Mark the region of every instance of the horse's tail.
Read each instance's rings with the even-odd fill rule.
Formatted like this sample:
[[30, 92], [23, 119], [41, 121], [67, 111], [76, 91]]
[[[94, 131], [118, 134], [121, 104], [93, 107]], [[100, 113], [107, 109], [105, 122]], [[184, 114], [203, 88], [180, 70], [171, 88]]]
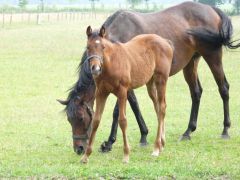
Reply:
[[240, 43], [233, 44], [240, 40], [231, 41], [233, 40], [231, 40], [233, 32], [233, 29], [231, 21], [228, 16], [224, 14], [225, 13], [218, 8], [214, 7], [212, 7], [220, 17], [221, 19], [221, 25], [219, 29], [219, 32], [216, 32], [207, 28], [196, 28], [190, 29], [186, 32], [191, 35], [192, 35], [201, 41], [206, 43], [212, 46], [213, 47], [218, 48], [222, 46], [223, 45], [230, 49], [235, 49], [240, 47]]

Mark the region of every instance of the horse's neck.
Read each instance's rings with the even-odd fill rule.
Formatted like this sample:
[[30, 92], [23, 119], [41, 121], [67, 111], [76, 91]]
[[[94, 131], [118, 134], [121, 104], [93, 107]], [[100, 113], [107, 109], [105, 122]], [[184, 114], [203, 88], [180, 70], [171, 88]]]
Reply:
[[116, 63], [116, 61], [119, 61], [119, 55], [123, 48], [119, 43], [113, 43], [107, 40], [104, 43], [106, 50], [105, 52], [104, 50], [104, 57], [105, 61], [104, 62], [106, 66], [111, 67], [113, 63]]

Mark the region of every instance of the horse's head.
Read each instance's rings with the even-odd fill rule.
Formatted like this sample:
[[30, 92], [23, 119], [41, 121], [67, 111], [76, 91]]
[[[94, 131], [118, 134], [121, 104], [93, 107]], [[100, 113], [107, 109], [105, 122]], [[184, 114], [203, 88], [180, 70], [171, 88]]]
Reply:
[[87, 45], [87, 54], [88, 58], [86, 59], [89, 61], [90, 65], [91, 72], [93, 76], [97, 76], [102, 73], [103, 57], [103, 52], [105, 47], [103, 43], [103, 39], [105, 36], [106, 35], [105, 28], [102, 26], [99, 32], [92, 32], [92, 30], [91, 26], [88, 26], [86, 32], [88, 38]]
[[58, 100], [61, 104], [66, 105], [65, 111], [66, 109], [67, 118], [70, 124], [71, 124], [72, 130], [73, 146], [74, 150], [77, 154], [81, 154], [85, 151], [88, 141], [91, 130], [91, 124], [93, 113], [92, 106], [92, 102], [88, 103], [84, 97], [85, 96], [79, 96], [77, 95], [66, 101]]

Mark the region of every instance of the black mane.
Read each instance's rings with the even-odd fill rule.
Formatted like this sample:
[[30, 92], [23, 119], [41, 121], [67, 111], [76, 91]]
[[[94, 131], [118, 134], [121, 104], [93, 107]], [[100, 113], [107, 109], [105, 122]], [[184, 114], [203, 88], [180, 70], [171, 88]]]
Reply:
[[79, 65], [78, 68], [79, 76], [78, 81], [74, 84], [72, 88], [69, 89], [69, 93], [67, 99], [68, 103], [69, 102], [65, 108], [65, 110], [69, 117], [72, 118], [74, 115], [76, 107], [74, 103], [74, 99], [79, 95], [83, 93], [89, 91], [87, 90], [92, 89], [92, 86], [95, 86], [93, 78], [89, 68], [89, 63], [85, 61], [87, 55], [85, 50], [84, 52]]

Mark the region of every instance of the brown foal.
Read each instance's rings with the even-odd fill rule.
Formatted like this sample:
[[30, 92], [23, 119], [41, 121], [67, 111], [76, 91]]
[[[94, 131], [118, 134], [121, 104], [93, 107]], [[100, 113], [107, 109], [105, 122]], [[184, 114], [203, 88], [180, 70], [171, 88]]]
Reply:
[[129, 147], [126, 130], [127, 129], [126, 108], [127, 94], [129, 90], [137, 88], [146, 84], [149, 96], [152, 99], [158, 120], [157, 134], [152, 155], [157, 157], [164, 146], [165, 142], [164, 121], [166, 105], [165, 99], [165, 95], [167, 80], [169, 76], [173, 55], [173, 49], [170, 42], [155, 34], [141, 35], [137, 36], [128, 42], [126, 43], [113, 43], [105, 38], [105, 29], [103, 26], [99, 32], [92, 32], [90, 25], [86, 31], [88, 39], [87, 46], [87, 53], [91, 71], [96, 85], [96, 89], [95, 93], [96, 99], [96, 111], [95, 111], [92, 123], [92, 130], [86, 151], [81, 160], [82, 163], [87, 163], [90, 155], [92, 151], [92, 147], [95, 135], [101, 119], [107, 97], [111, 93], [117, 96], [119, 107], [119, 124], [122, 131], [124, 146], [124, 155], [123, 162], [127, 163], [129, 160]]

